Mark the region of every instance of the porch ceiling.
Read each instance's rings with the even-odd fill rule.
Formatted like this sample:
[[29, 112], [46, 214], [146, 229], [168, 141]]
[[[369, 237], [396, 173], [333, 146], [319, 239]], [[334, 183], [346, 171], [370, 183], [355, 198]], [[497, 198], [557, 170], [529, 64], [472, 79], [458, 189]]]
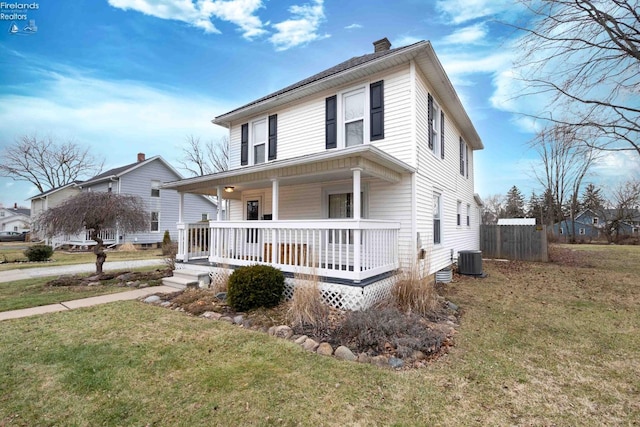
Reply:
[[278, 180], [281, 185], [293, 185], [317, 182], [345, 180], [352, 178], [352, 169], [360, 167], [362, 178], [375, 177], [392, 183], [399, 182], [403, 173], [414, 173], [416, 169], [371, 145], [364, 145], [341, 150], [332, 150], [294, 158], [275, 161], [258, 165], [250, 166], [214, 174], [166, 183], [161, 187], [175, 189], [180, 192], [216, 195], [218, 186], [234, 186], [234, 193], [224, 193], [224, 198], [237, 198], [242, 191], [257, 188], [270, 187], [273, 180]]

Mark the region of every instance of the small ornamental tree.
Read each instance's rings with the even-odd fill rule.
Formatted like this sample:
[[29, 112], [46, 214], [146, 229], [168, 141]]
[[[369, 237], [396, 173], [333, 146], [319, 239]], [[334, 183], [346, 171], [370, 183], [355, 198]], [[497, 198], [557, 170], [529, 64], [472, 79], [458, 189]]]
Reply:
[[62, 234], [76, 234], [89, 230], [91, 239], [97, 242], [93, 249], [96, 259], [96, 274], [102, 274], [102, 268], [107, 256], [104, 250], [104, 243], [100, 235], [103, 230], [117, 230], [121, 233], [130, 233], [149, 229], [148, 215], [141, 197], [103, 192], [83, 192], [66, 200], [63, 204], [45, 211], [38, 219], [40, 226], [49, 237]]

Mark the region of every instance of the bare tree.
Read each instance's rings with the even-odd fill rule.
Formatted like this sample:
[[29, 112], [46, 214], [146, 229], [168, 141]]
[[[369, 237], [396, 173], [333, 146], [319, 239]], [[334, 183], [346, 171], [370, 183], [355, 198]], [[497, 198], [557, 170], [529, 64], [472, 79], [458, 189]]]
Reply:
[[582, 183], [589, 170], [597, 158], [596, 151], [584, 142], [589, 135], [584, 136], [585, 129], [578, 129], [563, 125], [555, 125], [550, 128], [539, 132], [531, 143], [540, 156], [540, 165], [533, 170], [535, 176], [542, 186], [552, 194], [553, 201], [554, 217], [559, 218], [565, 217], [560, 209], [567, 203], [569, 207], [569, 215], [572, 223], [573, 230], [570, 234], [570, 241], [575, 242], [575, 224], [574, 220], [577, 213], [578, 199]]
[[5, 148], [0, 156], [0, 175], [20, 181], [26, 181], [35, 185], [40, 192], [68, 184], [82, 177], [94, 176], [100, 173], [105, 160], [100, 160], [91, 155], [89, 147], [83, 148], [74, 141], [59, 142], [52, 136], [41, 138], [34, 134], [21, 136], [16, 139], [14, 144]]
[[127, 233], [145, 230], [149, 228], [148, 214], [142, 199], [136, 196], [118, 194], [107, 192], [83, 192], [68, 199], [60, 205], [43, 212], [38, 219], [39, 227], [50, 237], [62, 234], [75, 234], [89, 230], [91, 239], [98, 243], [92, 250], [96, 256], [96, 274], [102, 274], [102, 268], [107, 256], [104, 250], [104, 243], [100, 232], [111, 229], [123, 233]]
[[212, 141], [202, 142], [199, 137], [190, 135], [185, 138], [185, 146], [182, 150], [184, 156], [178, 161], [182, 168], [195, 176], [200, 176], [228, 170], [229, 160], [229, 141], [228, 137], [224, 136], [217, 142]]
[[489, 225], [497, 224], [497, 220], [503, 216], [505, 208], [505, 200], [503, 195], [495, 194], [496, 195], [491, 195], [483, 199], [484, 204], [482, 210], [482, 224]]
[[632, 180], [623, 183], [614, 188], [610, 193], [609, 208], [600, 210], [599, 214], [603, 216], [604, 223], [602, 229], [609, 243], [614, 242], [624, 233], [625, 225], [628, 229], [633, 220], [637, 221], [640, 214], [638, 207], [640, 203], [640, 181], [636, 180]]
[[624, 150], [640, 152], [640, 0], [519, 0], [531, 13], [530, 26], [516, 27], [526, 33], [518, 47], [521, 54], [516, 63], [526, 87], [521, 95], [542, 95], [548, 97], [547, 110], [534, 113], [535, 117], [558, 124], [592, 128], [594, 137], [582, 142], [587, 145], [602, 150], [620, 151]]

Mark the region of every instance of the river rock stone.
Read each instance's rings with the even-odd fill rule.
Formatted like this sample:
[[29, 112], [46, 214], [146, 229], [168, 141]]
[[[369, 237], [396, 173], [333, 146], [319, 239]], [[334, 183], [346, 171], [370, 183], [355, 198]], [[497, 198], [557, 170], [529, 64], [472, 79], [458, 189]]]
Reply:
[[404, 366], [404, 362], [402, 359], [395, 357], [391, 357], [389, 360], [389, 364], [392, 368], [397, 369], [401, 368]]
[[293, 335], [293, 331], [289, 326], [285, 325], [280, 325], [275, 328], [274, 332], [274, 336], [281, 338], [288, 339]]
[[149, 304], [153, 304], [157, 303], [162, 299], [158, 296], [156, 295], [152, 295], [147, 297], [142, 301]]
[[[357, 357], [357, 361], [360, 363], [370, 363], [371, 361], [371, 357], [367, 354], [363, 352], [361, 353], [359, 353]], [[339, 349], [336, 349], [336, 353], [337, 351]]]
[[315, 352], [319, 345], [316, 341], [308, 337], [302, 345], [303, 348], [310, 351]]
[[222, 316], [221, 314], [216, 312], [210, 311], [206, 311], [199, 317], [216, 320], [220, 319]]
[[379, 356], [374, 356], [371, 360], [371, 364], [382, 367], [388, 367], [389, 365], [387, 356], [383, 355], [377, 355]]
[[354, 354], [348, 347], [344, 346], [340, 346], [338, 347], [337, 347], [334, 353], [335, 357], [342, 360], [352, 361], [356, 360], [356, 356]]
[[301, 345], [306, 341], [308, 337], [305, 335], [299, 336], [301, 337], [296, 338], [294, 342], [297, 344]]
[[322, 342], [318, 347], [316, 351], [318, 354], [326, 356], [330, 356], [333, 354], [333, 350], [332, 346], [328, 343], [326, 342]]

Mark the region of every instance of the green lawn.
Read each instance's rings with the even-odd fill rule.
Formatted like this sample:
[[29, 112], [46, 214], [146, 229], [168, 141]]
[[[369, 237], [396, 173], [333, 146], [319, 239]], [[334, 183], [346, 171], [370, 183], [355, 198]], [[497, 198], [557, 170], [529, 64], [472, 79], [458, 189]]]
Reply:
[[419, 370], [397, 372], [310, 354], [293, 344], [221, 322], [192, 318], [180, 313], [131, 301], [29, 318], [0, 322], [0, 425], [114, 425], [186, 426], [201, 425], [559, 425], [634, 425], [640, 417], [640, 247], [571, 246], [573, 258], [561, 264], [512, 263], [485, 263], [486, 279], [461, 278], [446, 287], [446, 296], [462, 307], [463, 315], [455, 346], [446, 356]]

